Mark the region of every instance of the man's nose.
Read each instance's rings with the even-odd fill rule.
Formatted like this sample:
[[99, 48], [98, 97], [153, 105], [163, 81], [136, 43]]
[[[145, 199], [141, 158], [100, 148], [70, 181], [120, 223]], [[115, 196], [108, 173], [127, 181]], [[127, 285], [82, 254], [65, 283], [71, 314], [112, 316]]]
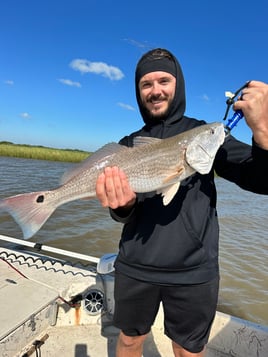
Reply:
[[159, 83], [154, 83], [151, 88], [151, 94], [155, 95], [160, 94], [161, 94], [161, 85], [157, 84]]

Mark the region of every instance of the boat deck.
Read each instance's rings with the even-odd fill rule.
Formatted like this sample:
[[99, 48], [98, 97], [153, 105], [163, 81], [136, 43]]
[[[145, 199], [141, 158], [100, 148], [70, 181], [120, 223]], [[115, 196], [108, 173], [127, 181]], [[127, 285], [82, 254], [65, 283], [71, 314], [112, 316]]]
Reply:
[[0, 261], [0, 306], [2, 307], [1, 311], [0, 340], [1, 340], [12, 331], [29, 319], [29, 316], [36, 314], [45, 307], [49, 305], [58, 298], [58, 293], [50, 288], [39, 284], [39, 283], [26, 279], [11, 267], [1, 260]]
[[[42, 357], [60, 356], [69, 357], [116, 357], [116, 344], [118, 332], [113, 327], [101, 333], [100, 329], [96, 325], [88, 326], [62, 327], [51, 328], [47, 330], [48, 337], [42, 350]], [[170, 341], [163, 333], [162, 329], [154, 327], [145, 342], [143, 352], [143, 357], [172, 357], [173, 355]], [[209, 346], [206, 352], [206, 357], [215, 357], [240, 356], [218, 351], [216, 351]], [[71, 333], [72, 340], [67, 338]]]
[[[112, 324], [111, 314], [107, 308], [102, 310], [95, 314], [90, 314], [85, 305], [87, 293], [91, 289], [99, 289], [101, 285], [96, 274], [96, 267], [76, 267], [69, 263], [56, 260], [43, 260], [42, 256], [5, 249], [0, 252], [0, 301], [1, 305], [0, 344], [0, 357], [25, 357], [37, 355], [40, 347], [40, 356], [45, 357], [61, 356], [68, 357], [115, 357], [115, 352], [118, 330]], [[268, 357], [268, 327], [262, 326], [217, 312], [210, 336], [206, 357]], [[162, 310], [161, 308], [154, 325], [145, 343], [143, 357], [173, 357], [170, 340], [164, 335]], [[70, 306], [70, 301], [79, 295], [83, 297], [74, 306]]]
[[[68, 277], [63, 284], [60, 278], [61, 284], [57, 283], [57, 274], [66, 274], [62, 266], [58, 267], [53, 266], [54, 285], [50, 288], [49, 270], [44, 269], [38, 270], [37, 261], [32, 260], [26, 264], [27, 259], [21, 264], [14, 262], [10, 263], [0, 258], [0, 306], [5, 307], [1, 312], [0, 339], [2, 343], [8, 335], [12, 335], [9, 339], [9, 349], [5, 349], [5, 343], [0, 344], [1, 357], [9, 357], [13, 356], [22, 357], [24, 353], [29, 355], [35, 353], [35, 347], [29, 347], [33, 341], [43, 341], [41, 347], [42, 357], [62, 356], [67, 357], [114, 357], [118, 331], [106, 318], [104, 325], [101, 316], [92, 316], [92, 320], [85, 324], [81, 324], [81, 307], [75, 310], [73, 314], [69, 312], [70, 316], [66, 319], [62, 313], [68, 307], [64, 305], [59, 317], [60, 325], [51, 326], [51, 315], [50, 310], [54, 303], [59, 297], [59, 291], [63, 292], [75, 275]], [[155, 328], [146, 341], [144, 349], [144, 355], [149, 357], [172, 356], [171, 346], [168, 338], [163, 335], [163, 331]], [[21, 333], [29, 335], [27, 347], [19, 343], [19, 337]], [[157, 345], [154, 336], [161, 333], [161, 344]], [[33, 280], [34, 271], [38, 273], [39, 282]], [[32, 271], [31, 279], [28, 279], [26, 273]], [[13, 335], [12, 331], [19, 329], [19, 333]], [[15, 346], [21, 348], [20, 352], [15, 351]], [[38, 322], [45, 321], [39, 329]], [[14, 343], [14, 352], [10, 347]], [[93, 275], [90, 272], [84, 275]], [[31, 268], [36, 265], [35, 270]], [[44, 315], [50, 317], [45, 319]]]

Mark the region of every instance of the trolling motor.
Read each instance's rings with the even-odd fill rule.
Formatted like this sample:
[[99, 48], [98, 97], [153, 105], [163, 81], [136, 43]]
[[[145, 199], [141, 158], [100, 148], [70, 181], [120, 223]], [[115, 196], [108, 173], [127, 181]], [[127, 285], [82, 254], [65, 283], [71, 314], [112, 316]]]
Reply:
[[[244, 116], [243, 112], [240, 110], [238, 110], [234, 112], [233, 116], [229, 119], [228, 120], [227, 124], [225, 125], [225, 129], [226, 135], [229, 135], [231, 130], [237, 125], [237, 124]], [[234, 104], [234, 101], [235, 99], [242, 90], [247, 87], [250, 82], [251, 81], [247, 81], [245, 84], [234, 93], [229, 92], [225, 92], [226, 97], [228, 97], [228, 99], [226, 101], [227, 106], [225, 114], [223, 120], [226, 120], [230, 107]]]

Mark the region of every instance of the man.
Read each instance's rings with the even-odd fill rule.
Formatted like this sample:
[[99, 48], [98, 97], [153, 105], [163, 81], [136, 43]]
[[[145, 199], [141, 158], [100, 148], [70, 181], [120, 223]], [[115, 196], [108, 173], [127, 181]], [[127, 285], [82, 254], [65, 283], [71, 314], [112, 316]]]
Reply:
[[[203, 175], [197, 173], [183, 181], [175, 197], [167, 206], [163, 205], [161, 196], [155, 193], [137, 194], [133, 192], [124, 173], [117, 167], [107, 167], [99, 177], [96, 186], [96, 194], [103, 206], [110, 207], [111, 216], [116, 220], [124, 223], [118, 256], [115, 263], [115, 307], [114, 324], [121, 329], [117, 346], [117, 357], [141, 357], [143, 343], [154, 321], [161, 301], [163, 305], [166, 335], [171, 339], [175, 357], [203, 356], [216, 310], [219, 282], [218, 249], [219, 231], [216, 208], [216, 191], [214, 181], [214, 170], [221, 176], [237, 184], [244, 189], [263, 194], [268, 194], [268, 182], [266, 175], [268, 168], [268, 85], [261, 82], [251, 81], [243, 91], [243, 99], [236, 102], [233, 109], [243, 111], [247, 123], [253, 133], [252, 147], [240, 142], [230, 135], [219, 150], [215, 159], [213, 168], [209, 174]], [[168, 50], [156, 49], [145, 54], [137, 64], [135, 80], [137, 103], [146, 126], [119, 141], [121, 145], [132, 146], [134, 136], [147, 136], [161, 138], [170, 137], [205, 123], [192, 118], [185, 117], [185, 95], [184, 80], [181, 68], [177, 60]]]

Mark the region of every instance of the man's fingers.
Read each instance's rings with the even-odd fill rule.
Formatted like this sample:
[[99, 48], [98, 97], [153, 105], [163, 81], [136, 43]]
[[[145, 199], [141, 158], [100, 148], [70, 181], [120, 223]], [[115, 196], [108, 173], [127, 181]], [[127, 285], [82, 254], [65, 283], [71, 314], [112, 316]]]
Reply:
[[136, 198], [136, 194], [132, 190], [128, 182], [127, 177], [124, 172], [117, 167], [106, 167], [103, 173], [98, 177], [96, 185], [96, 194], [101, 203], [105, 207], [110, 207], [113, 209], [126, 206], [131, 205], [135, 202]]
[[96, 195], [103, 207], [108, 207], [108, 200], [107, 198], [105, 184], [106, 178], [104, 173], [103, 173], [101, 174], [100, 174], [96, 182]]
[[122, 195], [121, 183], [120, 180], [117, 167], [108, 167], [103, 171], [105, 172], [106, 180], [105, 184], [107, 197], [109, 205], [109, 207], [114, 208], [116, 208], [121, 205]]

